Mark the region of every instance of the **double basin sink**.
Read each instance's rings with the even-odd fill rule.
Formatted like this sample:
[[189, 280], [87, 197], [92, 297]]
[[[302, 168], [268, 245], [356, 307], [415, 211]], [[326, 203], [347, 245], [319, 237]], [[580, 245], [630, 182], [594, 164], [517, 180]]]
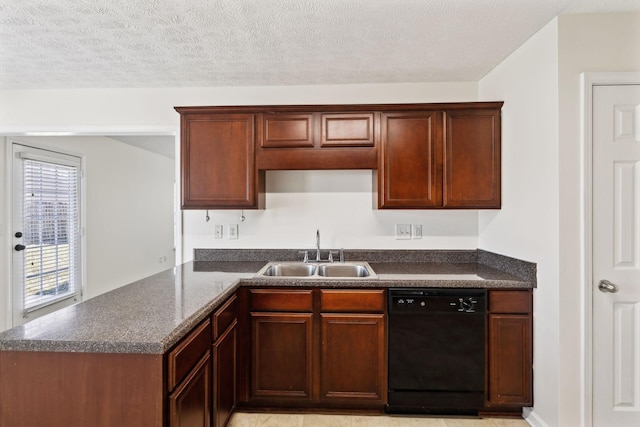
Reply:
[[377, 279], [377, 277], [367, 262], [337, 262], [333, 263], [321, 262], [270, 262], [258, 272], [257, 277], [276, 277], [299, 278], [321, 279], [325, 278], [342, 279]]

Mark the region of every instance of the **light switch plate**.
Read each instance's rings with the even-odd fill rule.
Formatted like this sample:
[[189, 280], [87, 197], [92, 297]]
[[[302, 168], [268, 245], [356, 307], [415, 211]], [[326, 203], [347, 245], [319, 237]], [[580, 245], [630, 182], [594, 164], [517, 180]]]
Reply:
[[409, 224], [396, 224], [395, 227], [395, 238], [398, 240], [407, 240], [411, 239], [411, 225]]
[[412, 239], [421, 239], [422, 237], [422, 226], [419, 224], [415, 224], [413, 225], [412, 226]]
[[223, 225], [215, 225], [214, 230], [214, 238], [217, 239], [222, 239], [223, 237]]
[[228, 239], [238, 239], [238, 224], [229, 224], [228, 229]]

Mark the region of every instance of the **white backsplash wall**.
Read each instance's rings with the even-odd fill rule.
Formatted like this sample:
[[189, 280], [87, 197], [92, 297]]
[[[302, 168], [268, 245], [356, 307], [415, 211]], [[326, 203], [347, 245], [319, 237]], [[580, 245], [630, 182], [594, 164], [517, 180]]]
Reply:
[[[373, 208], [372, 170], [339, 170], [335, 171], [266, 171], [266, 210], [209, 210], [210, 221], [206, 222], [206, 210], [183, 210], [183, 229], [184, 261], [193, 259], [193, 248], [315, 248], [316, 229], [320, 229], [321, 249], [476, 249], [478, 241], [478, 210], [380, 210]], [[421, 239], [399, 240], [395, 239], [395, 224], [421, 224], [423, 235]], [[239, 224], [239, 239], [229, 239], [228, 224]], [[223, 239], [216, 239], [214, 235], [214, 225], [223, 225]], [[244, 211], [245, 222], [241, 220]]]

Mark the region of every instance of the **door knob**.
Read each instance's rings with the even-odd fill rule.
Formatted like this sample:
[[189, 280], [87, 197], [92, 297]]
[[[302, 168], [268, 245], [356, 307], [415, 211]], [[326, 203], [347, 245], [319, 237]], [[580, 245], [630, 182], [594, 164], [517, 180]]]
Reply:
[[13, 248], [17, 251], [21, 251], [27, 248], [25, 247], [27, 246], [25, 246], [21, 244], [18, 244]]
[[598, 285], [599, 290], [603, 292], [612, 293], [617, 293], [619, 289], [617, 285], [607, 280], [601, 280]]

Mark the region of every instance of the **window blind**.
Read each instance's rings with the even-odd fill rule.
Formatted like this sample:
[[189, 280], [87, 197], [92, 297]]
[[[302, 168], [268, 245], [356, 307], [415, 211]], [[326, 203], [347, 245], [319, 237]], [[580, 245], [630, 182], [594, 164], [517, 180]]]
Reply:
[[80, 164], [66, 161], [62, 164], [37, 159], [25, 158], [23, 166], [23, 210], [24, 262], [24, 306], [25, 313], [76, 295], [80, 289], [80, 225], [79, 180]]

